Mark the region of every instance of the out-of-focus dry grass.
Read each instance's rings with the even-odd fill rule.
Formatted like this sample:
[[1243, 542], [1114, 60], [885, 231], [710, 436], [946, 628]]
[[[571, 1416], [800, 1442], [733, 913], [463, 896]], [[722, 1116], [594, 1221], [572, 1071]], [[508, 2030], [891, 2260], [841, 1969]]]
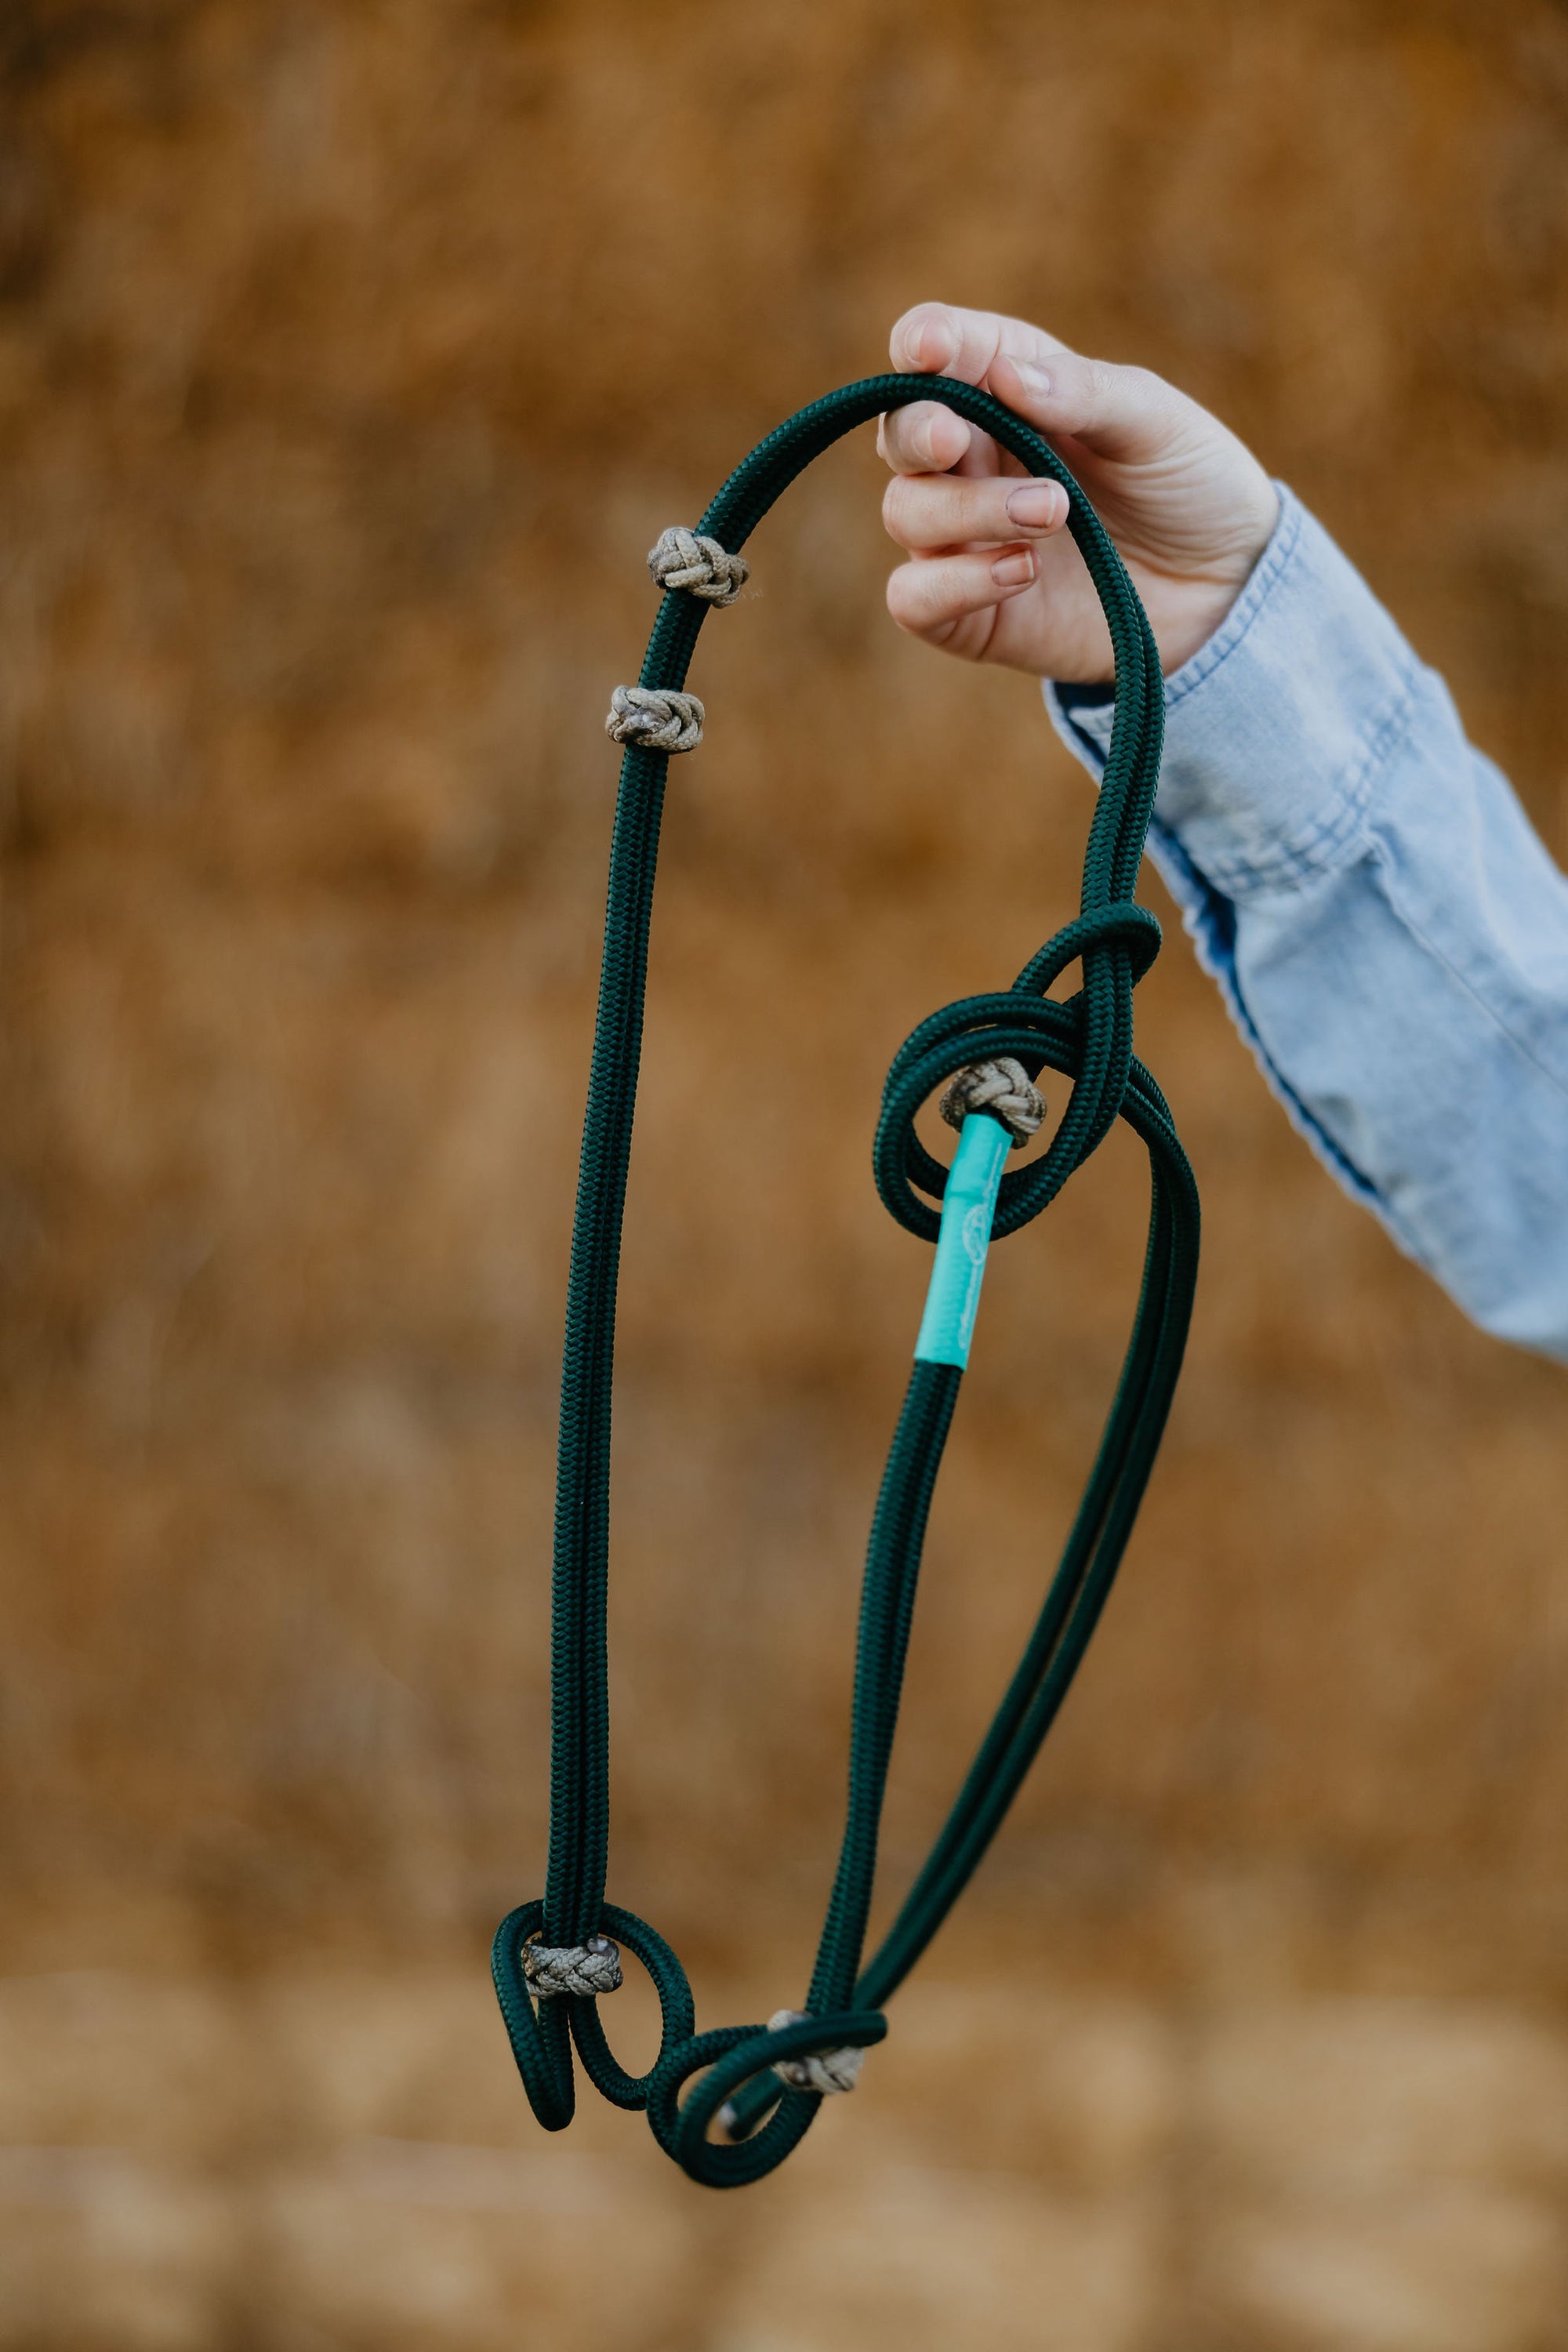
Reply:
[[[635, 2119], [596, 2114], [550, 2144], [529, 2123], [484, 1986], [489, 1927], [541, 1874], [550, 1448], [563, 1261], [615, 765], [598, 722], [651, 614], [641, 551], [790, 407], [882, 362], [890, 318], [931, 292], [1025, 311], [1088, 348], [1154, 363], [1222, 409], [1335, 528], [1454, 688], [1562, 853], [1568, 625], [1568, 18], [1546, 2], [1049, 6], [319, 5], [14, 5], [0, 27], [10, 105], [0, 165], [4, 914], [0, 933], [0, 1450], [6, 1898], [0, 1919], [0, 2343], [22, 2352], [535, 2346], [583, 2352], [963, 2352], [1001, 2336], [1044, 2352], [1555, 2352], [1563, 2328], [1568, 1575], [1563, 1376], [1468, 1332], [1290, 1136], [1178, 940], [1140, 996], [1142, 1048], [1173, 1097], [1205, 1193], [1208, 1256], [1189, 1373], [1125, 1581], [1041, 1771], [865, 2081], [773, 2187], [721, 2201], [669, 2174]], [[877, 465], [866, 437], [824, 462], [757, 537], [754, 593], [703, 637], [709, 743], [673, 780], [628, 1241], [617, 1465], [616, 1878], [690, 1958], [710, 2021], [796, 1998], [834, 1842], [858, 1548], [919, 1305], [922, 1255], [881, 1216], [865, 1167], [879, 1080], [892, 1045], [933, 1004], [1004, 979], [1070, 907], [1086, 797], [1024, 680], [973, 676], [898, 639], [881, 614]], [[936, 1518], [889, 1848], [892, 1877], [919, 1853], [1018, 1639], [1083, 1469], [1130, 1311], [1142, 1227], [1135, 1152], [1119, 1146], [1000, 1261]]]

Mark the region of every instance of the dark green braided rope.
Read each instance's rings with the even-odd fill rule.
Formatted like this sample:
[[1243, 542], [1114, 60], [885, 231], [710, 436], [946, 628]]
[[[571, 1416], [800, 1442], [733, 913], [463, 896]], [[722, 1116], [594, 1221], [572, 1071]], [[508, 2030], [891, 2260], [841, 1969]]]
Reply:
[[[874, 1181], [889, 1212], [913, 1234], [933, 1241], [947, 1173], [914, 1134], [915, 1111], [955, 1071], [1001, 1055], [1067, 1076], [1072, 1090], [1047, 1151], [1002, 1180], [994, 1239], [1032, 1221], [1121, 1118], [1149, 1151], [1152, 1204], [1142, 1283], [1122, 1371], [1083, 1497], [1025, 1653], [941, 1832], [879, 1948], [864, 1958], [879, 1826], [930, 1504], [963, 1374], [954, 1365], [916, 1360], [889, 1455], [869, 1536], [858, 1637], [845, 1835], [803, 2020], [774, 2032], [756, 2023], [699, 2034], [681, 1963], [651, 1927], [605, 1899], [608, 1853], [606, 1603], [611, 1397], [621, 1227], [640, 1053], [648, 934], [668, 755], [634, 743], [625, 751], [612, 845], [604, 958], [572, 1250], [561, 1412], [552, 1654], [552, 1808], [545, 1896], [512, 1911], [497, 1930], [491, 1964], [503, 2016], [530, 2102], [545, 2128], [562, 2129], [574, 2112], [572, 2047], [605, 2098], [646, 2112], [658, 2142], [698, 2181], [737, 2187], [775, 2168], [814, 2122], [821, 2094], [784, 2087], [774, 2063], [883, 2039], [882, 2007], [931, 1941], [987, 1849], [1058, 1712], [1103, 1608], [1146, 1486], [1180, 1369], [1195, 1283], [1200, 1221], [1195, 1186], [1160, 1088], [1132, 1053], [1132, 991], [1160, 950], [1159, 924], [1131, 899], [1158, 779], [1163, 702], [1159, 658], [1140, 601], [1097, 516], [1049, 445], [984, 392], [948, 379], [889, 374], [847, 387], [810, 405], [767, 436], [731, 476], [696, 528], [736, 552], [784, 489], [843, 433], [890, 408], [937, 397], [1068, 494], [1070, 527], [1110, 625], [1117, 683], [1113, 736], [1085, 856], [1079, 915], [1034, 956], [1009, 990], [962, 999], [921, 1024], [893, 1057], [873, 1145]], [[646, 2075], [629, 2075], [610, 2053], [595, 1999], [570, 1993], [531, 1999], [521, 1948], [533, 1935], [561, 1948], [608, 1934], [642, 1961], [658, 1991], [662, 2021], [659, 2055]], [[681, 688], [709, 606], [679, 589], [665, 593], [639, 677], [646, 688]], [[1082, 985], [1065, 1000], [1046, 993], [1074, 962]]]

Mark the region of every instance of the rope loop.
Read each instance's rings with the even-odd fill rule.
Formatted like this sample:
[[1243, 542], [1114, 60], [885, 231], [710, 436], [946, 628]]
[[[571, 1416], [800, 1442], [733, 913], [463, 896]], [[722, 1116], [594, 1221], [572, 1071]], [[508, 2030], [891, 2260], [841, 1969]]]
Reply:
[[513, 2055], [533, 2113], [545, 2130], [560, 2130], [572, 2121], [575, 2098], [571, 2052], [574, 2041], [594, 2085], [616, 2105], [635, 2110], [644, 2107], [656, 2069], [668, 2054], [689, 2041], [696, 2024], [690, 1988], [678, 1957], [661, 1937], [637, 1915], [607, 1902], [600, 1906], [601, 1931], [576, 1948], [616, 1954], [614, 1972], [617, 1988], [622, 1979], [616, 1943], [632, 1951], [648, 1972], [660, 2001], [661, 2043], [654, 2066], [643, 2076], [629, 2075], [614, 2058], [598, 2018], [597, 1993], [616, 1987], [542, 1986], [534, 1973], [541, 1957], [554, 1960], [560, 1950], [534, 1942], [543, 1922], [545, 1904], [537, 1898], [509, 1912], [496, 1931], [491, 1952], [492, 1978]]
[[615, 688], [605, 724], [605, 733], [616, 741], [674, 754], [690, 751], [701, 741], [706, 708], [698, 697], [671, 688], [656, 689], [625, 685]]
[[1013, 985], [1015, 992], [1045, 994], [1072, 962], [1082, 959], [1087, 971], [1098, 950], [1115, 948], [1124, 949], [1129, 960], [1128, 985], [1134, 986], [1146, 976], [1162, 950], [1163, 931], [1157, 917], [1148, 908], [1131, 899], [1109, 904], [1079, 916], [1054, 934], [1022, 969]]
[[[837, 2066], [886, 2038], [887, 2020], [878, 2012], [859, 2008], [819, 2014], [781, 2012], [790, 2022], [716, 2029], [671, 2050], [654, 2070], [647, 2111], [655, 2136], [691, 2179], [710, 2187], [735, 2187], [761, 2179], [782, 2163], [815, 2122], [826, 2091], [815, 2083], [782, 2087], [784, 2066], [805, 2066], [828, 2055]], [[737, 2092], [758, 2076], [766, 2076], [773, 2095], [763, 2105], [764, 2120], [739, 2143], [727, 2146], [709, 2140], [709, 2128], [725, 2122], [724, 2111]], [[679, 2093], [693, 2076], [700, 2077], [683, 2102]]]
[[666, 528], [647, 557], [648, 569], [656, 583], [664, 590], [686, 592], [720, 609], [735, 603], [750, 575], [750, 565], [742, 556], [728, 551], [713, 537], [699, 534], [681, 525]]
[[[1036, 430], [976, 385], [913, 373], [876, 376], [813, 402], [752, 449], [694, 527], [667, 530], [648, 557], [662, 594], [637, 684], [616, 688], [605, 731], [626, 748], [611, 845], [604, 954], [570, 1267], [562, 1385], [552, 1630], [551, 1818], [545, 1896], [510, 1912], [495, 1936], [491, 1972], [516, 2063], [536, 2116], [551, 2131], [571, 2121], [575, 2095], [574, 2052], [604, 2097], [646, 2115], [657, 2140], [695, 2181], [726, 2189], [761, 2179], [784, 2161], [888, 2031], [882, 2010], [947, 1917], [995, 1835], [1071, 1685], [1126, 1549], [1175, 1389], [1195, 1286], [1200, 1217], [1194, 1182], [1158, 1085], [1133, 1055], [1133, 992], [1160, 949], [1159, 923], [1133, 897], [1158, 782], [1164, 700], [1158, 649], [1124, 564], [1061, 457]], [[1084, 854], [1079, 913], [1025, 965], [1011, 988], [959, 999], [921, 1023], [893, 1056], [872, 1150], [877, 1190], [900, 1225], [934, 1242], [949, 1175], [914, 1130], [922, 1104], [942, 1090], [949, 1118], [989, 1115], [1020, 1144], [1044, 1127], [1037, 1076], [1048, 1067], [1069, 1081], [1059, 1118], [1040, 1150], [1003, 1173], [994, 1135], [971, 1129], [965, 1168], [984, 1160], [994, 1237], [1034, 1219], [1121, 1118], [1148, 1149], [1151, 1200], [1142, 1282], [1116, 1390], [1080, 1505], [1047, 1571], [1037, 1623], [941, 1830], [879, 1944], [868, 1950], [881, 1822], [930, 1508], [963, 1379], [963, 1356], [917, 1351], [871, 1517], [858, 1615], [846, 1803], [838, 1860], [803, 2011], [698, 2034], [689, 1985], [677, 1956], [646, 1922], [605, 1900], [609, 1851], [608, 1538], [617, 1285], [643, 1024], [667, 758], [700, 741], [705, 711], [686, 683], [708, 609], [732, 604], [748, 574], [742, 551], [781, 493], [844, 434], [893, 409], [935, 398], [985, 433], [1028, 474], [1063, 486], [1069, 528], [1107, 621], [1116, 689], [1111, 739]], [[660, 2053], [646, 2074], [630, 2074], [608, 2048], [599, 1999], [619, 1977], [618, 1944], [647, 1969], [661, 2004]], [[961, 1184], [952, 1227], [979, 1267]], [[1075, 961], [1082, 971], [1076, 992], [1049, 993]]]
[[[1152, 912], [1130, 900], [1098, 908], [1061, 928], [1026, 963], [1009, 991], [959, 1000], [922, 1021], [900, 1047], [889, 1068], [873, 1147], [873, 1172], [885, 1208], [905, 1229], [934, 1241], [948, 1171], [925, 1147], [915, 1129], [915, 1116], [932, 1091], [959, 1072], [941, 1108], [999, 1108], [1001, 1102], [969, 1101], [973, 1070], [1016, 1071], [1045, 1113], [1034, 1079], [1047, 1066], [1072, 1079], [1072, 1091], [1051, 1147], [1038, 1162], [1002, 1178], [993, 1237], [1018, 1230], [1044, 1210], [1121, 1113], [1131, 1075], [1131, 991], [1158, 956], [1163, 935]], [[1084, 985], [1068, 999], [1053, 999], [1045, 993], [1075, 960], [1083, 962]], [[1037, 1130], [1005, 1116], [1016, 1145]]]

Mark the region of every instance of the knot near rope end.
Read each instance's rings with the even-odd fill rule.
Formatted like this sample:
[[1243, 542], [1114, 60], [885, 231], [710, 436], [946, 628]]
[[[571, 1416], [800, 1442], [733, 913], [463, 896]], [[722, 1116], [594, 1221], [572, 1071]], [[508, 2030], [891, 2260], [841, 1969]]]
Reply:
[[671, 688], [648, 689], [639, 686], [616, 686], [605, 724], [606, 734], [618, 743], [636, 742], [652, 750], [679, 754], [694, 749], [701, 740], [706, 710], [699, 697]]
[[1020, 1149], [1042, 1126], [1047, 1113], [1047, 1102], [1018, 1061], [1009, 1055], [971, 1066], [957, 1073], [939, 1101], [940, 1115], [952, 1126], [961, 1130], [966, 1115], [987, 1111], [1008, 1130], [1014, 1150]]
[[[789, 2087], [829, 2095], [848, 2093], [855, 2088], [866, 2053], [861, 2047], [847, 2046], [783, 2060], [777, 2063], [773, 2070]], [[784, 2009], [776, 2011], [768, 2021], [768, 2032], [775, 2032], [806, 2020], [811, 2013]]]
[[682, 525], [666, 528], [647, 557], [648, 569], [656, 583], [663, 590], [685, 591], [721, 609], [736, 601], [751, 572], [747, 560], [724, 549], [715, 538], [696, 533]]
[[618, 1947], [610, 1937], [596, 1934], [576, 1947], [552, 1948], [526, 1940], [521, 1947], [523, 1975], [529, 1990], [539, 2000], [565, 1993], [591, 1999], [618, 1990], [624, 1982]]

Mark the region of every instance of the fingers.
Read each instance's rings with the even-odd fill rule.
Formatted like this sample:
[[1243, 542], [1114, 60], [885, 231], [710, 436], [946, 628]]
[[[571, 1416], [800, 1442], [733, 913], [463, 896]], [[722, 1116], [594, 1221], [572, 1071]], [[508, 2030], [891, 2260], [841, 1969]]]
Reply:
[[1068, 493], [1058, 483], [1016, 477], [969, 477], [927, 471], [915, 475], [898, 473], [887, 488], [883, 503], [883, 524], [895, 542], [914, 552], [931, 553], [976, 542], [1001, 542], [1044, 537], [1063, 528], [1068, 516]]
[[1030, 546], [1014, 546], [1005, 549], [911, 561], [894, 572], [888, 582], [887, 601], [890, 615], [901, 628], [935, 645], [948, 645], [959, 632], [976, 629], [987, 634], [996, 608], [1030, 587], [1037, 577], [1037, 558]]
[[964, 460], [976, 436], [969, 425], [952, 411], [929, 403], [921, 402], [885, 414], [879, 424], [878, 450], [890, 468], [897, 474], [945, 473]]
[[1180, 435], [1190, 415], [1202, 414], [1185, 397], [1148, 370], [1114, 364], [1059, 349], [1053, 354], [1037, 358], [1000, 353], [990, 370], [988, 388], [1005, 404], [1049, 436], [1077, 440], [1104, 457], [1134, 463], [1154, 457]]
[[950, 374], [974, 384], [983, 383], [998, 356], [1008, 355], [1043, 364], [1064, 348], [1058, 339], [1028, 322], [1003, 315], [938, 303], [921, 303], [901, 316], [892, 330], [889, 347], [894, 366], [903, 371]]
[[[902, 370], [951, 375], [984, 387], [1039, 429], [1055, 436], [1076, 439], [1106, 457], [1137, 462], [1158, 453], [1198, 413], [1193, 404], [1151, 372], [1079, 355], [1044, 330], [1007, 316], [926, 302], [905, 313], [893, 327], [889, 349], [895, 365]], [[887, 462], [899, 473], [946, 471], [963, 460], [981, 436], [950, 413], [922, 402], [886, 418], [880, 438]]]
[[[1043, 330], [1008, 316], [926, 302], [903, 314], [892, 331], [889, 348], [894, 365], [901, 371], [947, 374], [974, 384], [983, 384], [998, 356], [1006, 353], [1041, 364], [1065, 347]], [[919, 403], [882, 419], [878, 446], [889, 467], [900, 473], [942, 472], [963, 466], [969, 472], [994, 471], [998, 456], [989, 437], [934, 404]]]

